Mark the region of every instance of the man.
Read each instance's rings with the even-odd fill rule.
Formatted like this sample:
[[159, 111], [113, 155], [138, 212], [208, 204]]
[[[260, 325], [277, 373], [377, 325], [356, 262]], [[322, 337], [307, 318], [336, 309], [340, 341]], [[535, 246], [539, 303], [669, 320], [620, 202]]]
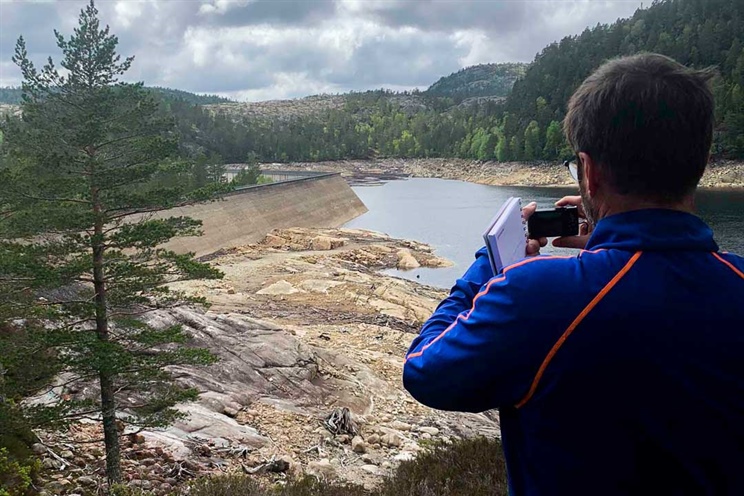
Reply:
[[[646, 54], [610, 61], [588, 78], [571, 98], [564, 124], [566, 136], [578, 158], [575, 166], [581, 197], [567, 197], [558, 204], [582, 204], [592, 235], [558, 239], [554, 245], [586, 248], [575, 256], [538, 256], [516, 263], [494, 277], [484, 249], [421, 330], [405, 359], [404, 386], [421, 402], [437, 409], [478, 412], [498, 407], [512, 495], [713, 494], [744, 494], [744, 258], [720, 252], [710, 229], [694, 214], [694, 193], [707, 163], [712, 140], [714, 101], [708, 85], [709, 73], [693, 71], [661, 55]], [[525, 209], [525, 218], [535, 211], [534, 204]], [[540, 251], [534, 241], [527, 253]]]

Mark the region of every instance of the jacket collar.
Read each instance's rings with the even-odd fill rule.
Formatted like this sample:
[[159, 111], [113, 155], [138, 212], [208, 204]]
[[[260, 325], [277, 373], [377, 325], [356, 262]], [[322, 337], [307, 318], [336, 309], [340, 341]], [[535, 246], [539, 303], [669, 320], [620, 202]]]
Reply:
[[586, 250], [607, 249], [619, 249], [635, 251], [698, 251], [717, 252], [719, 248], [713, 238], [713, 232], [701, 219], [694, 215], [679, 211], [663, 209], [644, 209], [617, 214], [602, 219], [596, 226], [587, 244]]

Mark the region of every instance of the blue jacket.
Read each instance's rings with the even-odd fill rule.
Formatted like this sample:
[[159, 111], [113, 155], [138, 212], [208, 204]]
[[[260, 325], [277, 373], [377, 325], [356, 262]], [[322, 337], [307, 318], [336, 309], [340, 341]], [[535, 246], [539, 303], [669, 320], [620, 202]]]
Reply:
[[744, 495], [744, 258], [719, 252], [711, 231], [699, 218], [685, 213], [662, 209], [633, 211], [600, 220], [586, 249], [577, 256], [559, 257], [543, 256], [522, 260], [494, 278], [484, 249], [478, 252], [474, 263], [423, 327], [406, 357], [403, 380], [407, 390], [422, 403], [437, 409], [476, 412], [499, 408], [511, 495], [717, 494]]

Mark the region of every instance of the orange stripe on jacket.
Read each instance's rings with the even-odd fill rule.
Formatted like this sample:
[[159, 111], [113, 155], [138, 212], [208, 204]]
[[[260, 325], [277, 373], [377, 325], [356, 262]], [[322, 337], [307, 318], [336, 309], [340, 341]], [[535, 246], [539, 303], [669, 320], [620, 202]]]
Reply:
[[576, 258], [572, 256], [544, 256], [542, 257], [536, 257], [527, 259], [512, 265], [504, 269], [501, 277], [495, 278], [490, 281], [485, 288], [474, 297], [471, 309], [465, 314], [461, 314], [456, 317], [455, 321], [434, 339], [422, 348], [421, 351], [409, 354], [406, 358], [405, 363], [412, 358], [421, 356], [424, 352], [427, 349], [439, 340], [451, 330], [459, 321], [466, 322], [475, 308], [475, 305], [478, 299], [489, 291], [490, 287], [495, 283], [505, 280], [505, 274], [510, 270], [538, 260], [563, 259]]
[[555, 355], [567, 339], [584, 319], [593, 309], [614, 287], [627, 273], [643, 253], [639, 251], [635, 253], [628, 262], [579, 314], [554, 345], [551, 349], [542, 363], [535, 377], [527, 394], [520, 402], [516, 404], [516, 408], [520, 408], [526, 404], [533, 396], [546, 369]]
[[715, 257], [724, 264], [737, 274], [743, 279], [744, 279], [744, 275], [741, 271], [728, 261], [726, 260], [718, 254], [714, 252], [713, 251], [713, 256]]

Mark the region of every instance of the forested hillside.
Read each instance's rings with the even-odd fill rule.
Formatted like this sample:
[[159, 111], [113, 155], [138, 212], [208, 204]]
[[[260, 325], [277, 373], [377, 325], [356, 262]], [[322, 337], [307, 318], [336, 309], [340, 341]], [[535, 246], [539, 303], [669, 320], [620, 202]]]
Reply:
[[715, 86], [718, 119], [715, 152], [720, 155], [742, 158], [744, 154], [744, 2], [740, 0], [656, 0], [649, 9], [637, 11], [632, 18], [609, 25], [599, 25], [576, 36], [566, 38], [545, 48], [536, 58], [523, 79], [517, 81], [504, 109], [517, 120], [517, 125], [506, 135], [524, 136], [532, 130], [543, 139], [545, 130], [554, 122], [562, 121], [568, 98], [584, 78], [606, 59], [646, 51], [658, 52], [674, 58], [683, 64], [700, 68], [717, 65], [721, 75]]
[[[608, 58], [648, 51], [663, 53], [693, 67], [717, 66], [721, 76], [713, 83], [717, 101], [717, 123], [713, 153], [720, 158], [744, 158], [744, 0], [656, 0], [649, 8], [637, 11], [633, 17], [608, 25], [600, 25], [547, 46], [528, 67], [517, 64], [488, 64], [467, 68], [439, 80], [426, 92], [395, 93], [383, 90], [343, 95], [329, 95], [284, 102], [220, 103], [220, 97], [201, 96], [175, 90], [154, 88], [165, 96], [166, 109], [175, 116], [182, 139], [183, 152], [189, 156], [212, 157], [209, 162], [238, 162], [247, 159], [267, 161], [310, 161], [380, 157], [447, 157], [507, 161], [560, 160], [571, 155], [560, 128], [568, 98], [586, 76]], [[18, 90], [0, 88], [0, 102], [16, 99]], [[505, 100], [494, 98], [508, 93], [514, 80], [513, 88]]]
[[[175, 89], [159, 87], [149, 87], [150, 90], [168, 100], [181, 100], [189, 103], [202, 105], [211, 104], [226, 103], [232, 100], [215, 95], [201, 95]], [[0, 104], [20, 104], [22, 95], [21, 87], [0, 87]]]
[[484, 64], [468, 67], [440, 79], [429, 88], [426, 93], [431, 96], [450, 97], [458, 101], [474, 97], [506, 97], [511, 90], [516, 80], [524, 75], [526, 68], [526, 64], [514, 63], [505, 63], [503, 64]]
[[[585, 77], [605, 60], [642, 51], [660, 52], [694, 67], [718, 66], [721, 75], [714, 84], [718, 107], [714, 155], [725, 158], [744, 158], [744, 2], [740, 0], [659, 0], [630, 18], [608, 25], [599, 25], [576, 36], [570, 36], [545, 48], [516, 83], [503, 104], [477, 98], [457, 104], [463, 95], [489, 94], [486, 74], [495, 66], [488, 65], [467, 69], [439, 81], [428, 92], [398, 95], [380, 91], [347, 95], [344, 104], [312, 114], [278, 119], [263, 119], [258, 116], [224, 115], [207, 124], [197, 109], [182, 109], [185, 120], [200, 119], [201, 125], [184, 124], [180, 127], [201, 147], [234, 160], [253, 151], [263, 160], [326, 160], [380, 156], [407, 157], [457, 157], [484, 160], [559, 160], [571, 154], [564, 141], [561, 126], [568, 98]], [[519, 72], [518, 66], [513, 66], [510, 73]]]
[[5, 104], [14, 104], [12, 105], [20, 104], [22, 92], [20, 88], [10, 87], [0, 87], [0, 103]]

